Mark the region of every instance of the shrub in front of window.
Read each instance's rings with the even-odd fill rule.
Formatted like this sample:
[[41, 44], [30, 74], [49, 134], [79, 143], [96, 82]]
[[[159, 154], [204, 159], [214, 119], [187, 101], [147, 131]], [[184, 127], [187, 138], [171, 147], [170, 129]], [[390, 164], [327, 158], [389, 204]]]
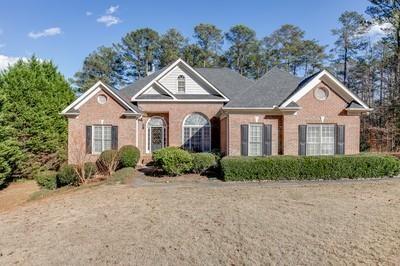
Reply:
[[193, 166], [193, 160], [191, 155], [189, 152], [177, 147], [167, 147], [162, 149], [158, 150], [153, 153], [153, 160], [156, 166], [164, 170], [167, 175], [174, 176], [183, 174], [191, 171]]
[[300, 180], [331, 179], [350, 178], [350, 179], [359, 178], [372, 178], [390, 176], [397, 176], [400, 172], [400, 161], [392, 156], [370, 155], [354, 155], [352, 156], [311, 156], [307, 157], [285, 156], [255, 157], [226, 157], [221, 160], [221, 166], [224, 180], [228, 181], [249, 180], [291, 180], [295, 179]]
[[97, 171], [97, 167], [95, 163], [93, 162], [85, 162], [84, 165], [84, 171], [85, 179], [92, 179], [96, 173]]
[[130, 167], [135, 168], [140, 157], [140, 152], [138, 148], [132, 145], [128, 145], [121, 147], [119, 150], [119, 155], [120, 166], [121, 168]]
[[106, 174], [111, 176], [116, 170], [118, 168], [119, 164], [119, 156], [118, 151], [114, 150], [106, 150], [101, 153], [97, 161], [96, 162], [97, 168], [101, 173]]
[[194, 173], [203, 173], [211, 169], [211, 168], [216, 166], [217, 164], [216, 156], [214, 154], [210, 153], [192, 153], [193, 163], [193, 169], [192, 169]]
[[46, 171], [38, 173], [35, 177], [35, 179], [38, 185], [43, 188], [47, 189], [52, 190], [57, 188], [57, 177], [56, 175], [57, 173], [53, 171]]
[[75, 169], [76, 166], [72, 165], [64, 165], [64, 166], [60, 168], [59, 172], [57, 174], [57, 187], [60, 187], [70, 185], [78, 185], [79, 183], [79, 177]]

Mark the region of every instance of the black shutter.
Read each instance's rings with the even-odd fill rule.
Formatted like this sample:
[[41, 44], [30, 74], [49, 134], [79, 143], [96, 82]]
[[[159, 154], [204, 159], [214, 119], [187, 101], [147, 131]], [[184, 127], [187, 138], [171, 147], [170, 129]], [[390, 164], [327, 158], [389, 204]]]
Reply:
[[343, 125], [337, 125], [336, 128], [336, 154], [345, 154], [345, 126]]
[[86, 126], [86, 154], [91, 154], [92, 152], [92, 126]]
[[117, 150], [118, 148], [118, 126], [112, 126], [112, 130], [111, 132], [112, 138], [112, 142], [111, 147], [113, 150]]
[[263, 130], [263, 155], [272, 155], [272, 125], [268, 124], [270, 125], [264, 125]]
[[299, 125], [298, 136], [299, 141], [298, 148], [298, 154], [301, 155], [306, 155], [306, 149], [307, 129], [307, 125]]
[[241, 124], [241, 155], [243, 156], [247, 156], [248, 154], [248, 126], [247, 124], [243, 124], [242, 126]]

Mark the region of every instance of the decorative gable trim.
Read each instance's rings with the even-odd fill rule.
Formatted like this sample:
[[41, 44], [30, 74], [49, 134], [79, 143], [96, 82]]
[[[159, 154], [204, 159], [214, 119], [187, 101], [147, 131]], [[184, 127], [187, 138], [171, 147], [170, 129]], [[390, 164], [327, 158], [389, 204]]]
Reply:
[[212, 89], [220, 95], [221, 95], [223, 99], [219, 100], [214, 100], [217, 101], [228, 102], [229, 100], [225, 95], [206, 79], [194, 69], [184, 61], [180, 58], [177, 60], [169, 66], [163, 71], [159, 74], [150, 82], [140, 90], [133, 96], [132, 95], [131, 101], [138, 101], [137, 97], [147, 90], [149, 87], [155, 83], [159, 86], [171, 96], [173, 97], [173, 99], [167, 101], [183, 101], [185, 100], [178, 99], [172, 95], [173, 94], [159, 82], [157, 82], [167, 74], [179, 64], [181, 64], [191, 72], [195, 75]]
[[358, 97], [353, 93], [342, 83], [339, 80], [326, 70], [323, 70], [323, 71], [310, 80], [307, 84], [291, 96], [280, 105], [282, 107], [287, 107], [290, 103], [294, 102], [295, 103], [301, 98], [304, 96], [322, 81], [323, 78], [327, 78], [331, 81], [341, 89], [343, 93], [360, 104], [363, 108], [364, 111], [369, 111], [372, 109], [366, 104]]
[[176, 97], [164, 86], [156, 80], [151, 81], [148, 85], [150, 85], [147, 89], [143, 91], [144, 92], [140, 94], [135, 97], [138, 97], [146, 93], [146, 91], [147, 91], [154, 85], [156, 86], [163, 91], [168, 95], [174, 99], [176, 99]]
[[66, 116], [72, 113], [77, 114], [79, 114], [79, 108], [95, 95], [101, 90], [103, 89], [104, 90], [108, 93], [120, 104], [125, 107], [134, 114], [136, 115], [140, 115], [137, 111], [130, 106], [126, 101], [113, 91], [105, 84], [102, 81], [98, 81], [90, 88], [84, 93], [81, 95], [67, 107], [61, 112], [62, 115], [66, 115]]

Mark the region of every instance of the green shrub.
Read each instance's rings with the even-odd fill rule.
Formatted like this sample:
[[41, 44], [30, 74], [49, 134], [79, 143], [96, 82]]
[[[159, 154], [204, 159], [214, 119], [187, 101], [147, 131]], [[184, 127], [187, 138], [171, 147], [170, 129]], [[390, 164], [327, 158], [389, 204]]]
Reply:
[[57, 178], [56, 174], [58, 174], [54, 171], [45, 171], [38, 173], [35, 177], [35, 179], [39, 186], [46, 189], [52, 190], [57, 188]]
[[105, 174], [112, 175], [118, 167], [119, 165], [119, 160], [118, 151], [114, 150], [106, 150], [101, 153], [97, 161], [96, 162], [97, 168], [101, 173]]
[[163, 169], [167, 175], [174, 176], [183, 174], [188, 172], [192, 170], [193, 164], [192, 156], [189, 152], [177, 147], [168, 147], [155, 151], [153, 154], [153, 160], [155, 165]]
[[301, 180], [328, 179], [351, 178], [366, 178], [390, 176], [398, 175], [400, 172], [400, 161], [393, 157], [389, 156], [365, 155], [355, 155], [351, 156], [281, 156], [259, 157], [226, 157], [221, 160], [221, 166], [224, 179], [232, 181], [241, 180], [290, 180], [294, 179]]
[[203, 153], [192, 153], [193, 166], [192, 170], [196, 173], [203, 173], [206, 171], [211, 169], [211, 168], [216, 166], [217, 164], [216, 156], [214, 154], [205, 152]]
[[78, 185], [79, 183], [79, 177], [75, 169], [75, 166], [73, 165], [64, 165], [64, 166], [60, 168], [59, 172], [57, 174], [57, 187], [60, 187], [70, 185]]
[[95, 163], [91, 162], [86, 162], [85, 161], [84, 166], [85, 179], [89, 179], [93, 178], [97, 171], [97, 167]]
[[139, 160], [140, 156], [140, 152], [138, 148], [132, 145], [127, 145], [120, 148], [118, 153], [120, 165], [121, 168], [130, 167], [135, 168], [137, 163]]

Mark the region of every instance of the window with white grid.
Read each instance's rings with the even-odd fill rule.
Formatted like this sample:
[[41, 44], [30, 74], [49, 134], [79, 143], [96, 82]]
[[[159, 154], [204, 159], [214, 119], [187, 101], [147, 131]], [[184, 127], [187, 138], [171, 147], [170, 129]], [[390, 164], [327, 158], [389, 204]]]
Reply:
[[186, 118], [183, 125], [183, 144], [184, 148], [190, 150], [198, 152], [209, 151], [211, 150], [211, 127], [208, 118], [203, 115], [199, 113], [193, 113]]
[[306, 155], [335, 155], [335, 125], [317, 124], [312, 125], [307, 125], [307, 142]]
[[262, 133], [263, 125], [261, 124], [250, 124], [249, 127], [249, 139], [248, 152], [249, 156], [262, 156]]
[[112, 141], [111, 126], [95, 125], [97, 126], [93, 126], [93, 153], [100, 153], [105, 150], [110, 150], [112, 147]]

